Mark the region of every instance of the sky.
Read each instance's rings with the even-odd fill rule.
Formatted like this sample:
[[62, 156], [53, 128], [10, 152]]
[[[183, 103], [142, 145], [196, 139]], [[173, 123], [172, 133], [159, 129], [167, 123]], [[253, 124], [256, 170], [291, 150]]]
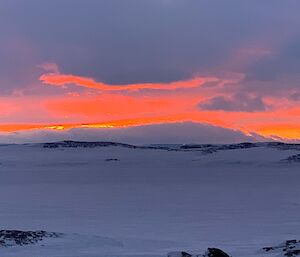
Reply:
[[109, 138], [117, 140], [137, 142], [221, 142], [267, 140], [300, 141], [300, 0], [253, 0], [249, 1], [233, 0], [221, 1], [213, 0], [27, 0], [0, 0], [0, 142], [22, 142], [27, 140], [72, 139], [104, 140]]

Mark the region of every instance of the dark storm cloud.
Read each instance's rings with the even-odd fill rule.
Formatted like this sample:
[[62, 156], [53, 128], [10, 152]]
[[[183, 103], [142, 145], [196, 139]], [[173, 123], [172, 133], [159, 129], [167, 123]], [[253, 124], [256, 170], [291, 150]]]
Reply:
[[199, 104], [199, 108], [203, 110], [220, 110], [224, 111], [245, 112], [249, 112], [264, 111], [268, 108], [267, 107], [261, 98], [257, 97], [253, 97], [249, 95], [241, 93], [237, 93], [239, 94], [234, 94], [233, 96], [229, 97], [220, 96], [214, 97], [205, 102]]
[[[195, 73], [213, 73], [223, 69], [231, 69], [246, 73], [248, 69], [237, 62], [226, 67], [235, 50], [245, 45], [250, 48], [260, 43], [277, 47], [281, 51], [278, 56], [264, 57], [249, 69], [249, 77], [261, 79], [272, 78], [277, 74], [298, 72], [294, 65], [299, 63], [297, 57], [299, 52], [296, 41], [299, 25], [298, 11], [300, 7], [300, 2], [295, 0], [280, 1], [276, 0], [263, 1], [257, 0], [247, 2], [238, 0], [219, 1], [213, 0], [172, 1], [154, 0], [37, 0], [1, 0], [0, 5], [0, 94], [7, 93], [13, 89], [27, 86], [32, 83], [37, 83], [38, 75], [42, 72], [36, 66], [47, 61], [57, 63], [63, 72], [91, 77], [108, 83], [165, 82], [188, 78]], [[281, 33], [285, 38], [285, 42], [281, 43], [282, 39]]]

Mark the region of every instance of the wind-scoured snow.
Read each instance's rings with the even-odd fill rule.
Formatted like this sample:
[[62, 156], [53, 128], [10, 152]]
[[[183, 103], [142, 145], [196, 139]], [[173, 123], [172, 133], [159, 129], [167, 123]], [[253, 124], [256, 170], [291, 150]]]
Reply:
[[107, 142], [93, 143], [67, 141], [55, 143], [19, 145], [0, 145], [0, 210], [1, 230], [36, 231], [44, 231], [62, 234], [62, 237], [46, 237], [33, 244], [0, 247], [0, 256], [27, 257], [53, 257], [140, 256], [144, 257], [165, 256], [170, 252], [185, 251], [192, 254], [205, 253], [208, 247], [220, 248], [231, 256], [284, 256], [282, 252], [276, 251], [263, 252], [262, 247], [275, 246], [292, 239], [299, 239], [300, 235], [300, 164], [297, 160], [300, 150], [300, 146], [296, 144], [266, 143], [253, 143], [230, 145], [166, 145], [136, 146]]

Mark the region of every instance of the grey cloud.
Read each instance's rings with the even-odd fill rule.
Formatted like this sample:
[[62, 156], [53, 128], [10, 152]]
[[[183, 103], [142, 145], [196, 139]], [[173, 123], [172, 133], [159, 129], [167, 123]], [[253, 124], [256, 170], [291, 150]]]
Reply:
[[248, 112], [265, 111], [267, 108], [266, 104], [265, 104], [261, 98], [257, 97], [258, 96], [253, 97], [247, 94], [238, 93], [230, 97], [218, 96], [212, 98], [207, 101], [203, 102], [202, 102], [198, 105], [200, 109], [205, 110], [220, 110], [227, 111], [244, 112]]
[[[300, 73], [300, 35], [299, 30], [288, 37], [289, 36], [285, 36], [285, 32], [286, 31], [282, 30], [282, 37], [286, 39], [278, 46], [275, 53], [264, 58], [258, 60], [251, 65], [247, 70], [247, 76], [249, 80], [275, 81], [283, 77], [294, 77], [295, 75]], [[299, 87], [299, 80], [294, 82], [293, 87]], [[294, 22], [295, 25], [300, 26], [300, 19]], [[287, 27], [286, 30], [290, 30]]]
[[41, 130], [18, 132], [0, 135], [0, 143], [18, 143], [41, 142], [49, 142], [65, 140], [102, 141], [114, 141], [135, 144], [170, 143], [174, 144], [195, 143], [235, 143], [249, 141], [266, 141], [267, 139], [254, 134], [251, 136], [247, 136], [241, 132], [210, 125], [198, 123], [184, 122], [186, 123], [174, 123], [155, 125], [147, 125], [135, 127], [110, 129], [72, 129], [68, 131], [57, 131]]
[[300, 101], [300, 92], [295, 92], [297, 93], [293, 93], [292, 96], [291, 94], [289, 98], [294, 101]]
[[[2, 93], [16, 87], [22, 87], [35, 80], [41, 71], [36, 68], [38, 64], [46, 62], [55, 62], [60, 66], [63, 73], [69, 73], [85, 76], [90, 76], [107, 83], [162, 82], [172, 81], [189, 77], [194, 73], [212, 73], [221, 67], [226, 60], [230, 59], [234, 50], [245, 44], [259, 40], [264, 36], [271, 37], [286, 29], [296, 27], [299, 21], [298, 12], [300, 5], [299, 1], [285, 1], [273, 0], [265, 1], [255, 0], [246, 2], [238, 0], [219, 1], [213, 0], [172, 1], [152, 0], [91, 0], [87, 1], [77, 0], [29, 0], [25, 1], [13, 0], [1, 0], [0, 5], [0, 89]], [[273, 74], [284, 67], [273, 67], [272, 60], [266, 63], [266, 74]], [[252, 69], [253, 76], [258, 76], [259, 70]], [[288, 63], [291, 53], [284, 53]], [[12, 42], [18, 42], [17, 46], [13, 46]], [[239, 66], [233, 68], [240, 70]]]

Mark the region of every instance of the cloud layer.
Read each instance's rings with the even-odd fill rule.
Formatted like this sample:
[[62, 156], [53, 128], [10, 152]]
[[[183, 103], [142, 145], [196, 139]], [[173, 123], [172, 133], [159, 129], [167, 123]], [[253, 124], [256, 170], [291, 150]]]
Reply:
[[229, 97], [219, 96], [214, 97], [205, 102], [199, 103], [199, 107], [204, 110], [221, 110], [225, 111], [242, 112], [250, 112], [265, 111], [267, 108], [266, 104], [264, 103], [262, 99], [256, 96], [247, 95], [247, 94], [238, 93]]
[[255, 133], [273, 138], [300, 139], [300, 96], [300, 34], [299, 1], [257, 0], [245, 2], [238, 0], [219, 1], [215, 0], [168, 1], [156, 0], [88, 0], [43, 0], [1, 0], [0, 5], [0, 123], [0, 131], [10, 132], [48, 127], [55, 128], [70, 128], [100, 124], [99, 128], [107, 125], [124, 129], [129, 126], [188, 121], [208, 124], [245, 133]]
[[241, 132], [217, 127], [206, 124], [193, 123], [187, 122], [189, 123], [173, 123], [153, 125], [138, 126], [125, 128], [116, 128], [112, 129], [106, 128], [100, 130], [89, 128], [73, 129], [62, 132], [53, 131], [47, 129], [13, 133], [13, 134], [0, 135], [0, 139], [2, 143], [13, 143], [50, 142], [63, 140], [104, 141], [108, 141], [121, 142], [141, 145], [142, 144], [165, 144], [204, 143], [235, 143], [249, 141], [247, 142], [268, 140], [257, 135], [247, 136]]
[[178, 81], [167, 83], [139, 83], [123, 85], [109, 85], [102, 82], [96, 82], [94, 79], [90, 78], [83, 77], [65, 74], [55, 73], [50, 73], [48, 74], [44, 74], [40, 76], [40, 80], [45, 84], [57, 86], [64, 86], [72, 84], [83, 87], [95, 89], [103, 91], [133, 91], [146, 89], [161, 90], [171, 90], [189, 88], [195, 88], [200, 86], [205, 83], [217, 81], [219, 79], [206, 77], [200, 78], [202, 77], [195, 78], [188, 80], [182, 81]]

